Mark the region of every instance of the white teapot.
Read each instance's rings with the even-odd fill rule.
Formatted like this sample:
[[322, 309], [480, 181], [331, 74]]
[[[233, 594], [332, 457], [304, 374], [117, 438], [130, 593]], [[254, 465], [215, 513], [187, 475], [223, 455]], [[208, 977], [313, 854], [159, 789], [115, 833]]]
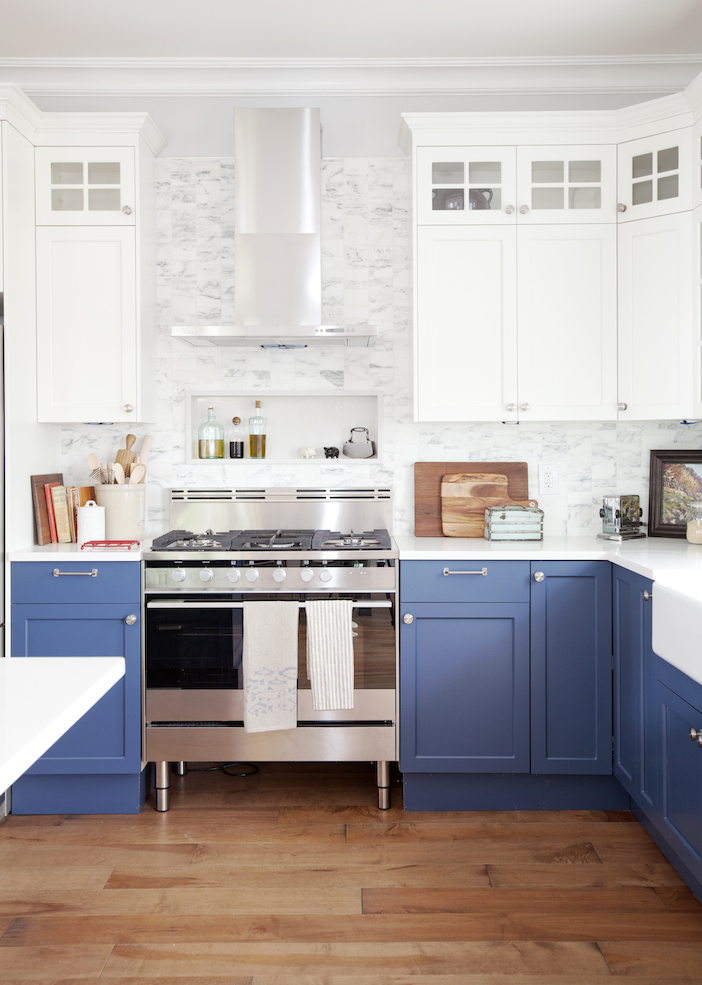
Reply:
[[370, 440], [368, 429], [363, 427], [351, 428], [350, 438], [348, 442], [343, 445], [343, 453], [346, 457], [362, 459], [372, 457], [375, 453], [375, 443]]

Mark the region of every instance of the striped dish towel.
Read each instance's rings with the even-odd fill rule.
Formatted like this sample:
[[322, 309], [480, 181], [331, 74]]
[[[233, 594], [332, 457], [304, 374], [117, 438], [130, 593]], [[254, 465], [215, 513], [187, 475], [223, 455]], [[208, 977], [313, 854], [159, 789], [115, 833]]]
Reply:
[[354, 708], [354, 659], [352, 635], [352, 602], [348, 600], [312, 600], [305, 603], [307, 630], [307, 671], [311, 684], [313, 709], [318, 711], [349, 709]]
[[279, 601], [244, 601], [243, 606], [244, 637], [243, 660], [244, 694], [244, 728], [246, 733], [297, 728], [298, 625], [299, 621], [299, 606], [297, 602]]

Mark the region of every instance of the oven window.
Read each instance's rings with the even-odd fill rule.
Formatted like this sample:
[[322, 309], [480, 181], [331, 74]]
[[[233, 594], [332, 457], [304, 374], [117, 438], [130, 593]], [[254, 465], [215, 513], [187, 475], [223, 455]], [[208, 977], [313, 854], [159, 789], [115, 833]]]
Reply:
[[195, 606], [191, 609], [184, 606], [173, 610], [147, 609], [147, 641], [146, 686], [150, 688], [172, 688], [205, 689], [216, 688], [239, 689], [243, 687], [242, 664], [243, 634], [243, 613], [241, 609], [200, 609]]
[[[356, 625], [353, 631], [357, 634], [354, 639], [354, 686], [355, 690], [376, 689], [395, 689], [395, 632], [393, 624], [393, 610], [389, 608], [354, 608], [352, 618]], [[299, 639], [299, 666], [298, 689], [310, 689], [311, 685], [307, 675], [306, 648], [306, 623], [304, 611], [301, 609]]]

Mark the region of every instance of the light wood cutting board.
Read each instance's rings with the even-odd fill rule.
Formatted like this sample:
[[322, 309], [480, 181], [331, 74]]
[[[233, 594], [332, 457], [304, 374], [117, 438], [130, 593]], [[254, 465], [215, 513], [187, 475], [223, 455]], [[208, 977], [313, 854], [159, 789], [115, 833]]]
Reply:
[[509, 496], [508, 477], [500, 473], [453, 473], [442, 476], [441, 487], [441, 522], [443, 535], [450, 537], [484, 537], [485, 508], [513, 504], [523, 506], [537, 506], [536, 500], [514, 500]]
[[414, 467], [414, 533], [416, 537], [442, 537], [441, 512], [441, 481], [445, 474], [459, 474], [494, 473], [507, 476], [509, 487], [509, 497], [515, 501], [527, 500], [529, 496], [528, 481], [528, 466], [526, 462], [417, 462]]

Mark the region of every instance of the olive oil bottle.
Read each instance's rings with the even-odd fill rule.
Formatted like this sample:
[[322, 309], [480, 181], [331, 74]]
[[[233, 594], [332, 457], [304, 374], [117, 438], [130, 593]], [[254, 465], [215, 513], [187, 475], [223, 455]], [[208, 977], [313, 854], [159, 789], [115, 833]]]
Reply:
[[207, 420], [198, 428], [198, 457], [201, 459], [223, 459], [224, 455], [224, 428], [216, 421], [213, 407], [209, 407], [207, 411]]
[[250, 458], [261, 459], [265, 459], [267, 420], [261, 414], [261, 400], [255, 400], [255, 407], [254, 416], [249, 418], [249, 450]]

